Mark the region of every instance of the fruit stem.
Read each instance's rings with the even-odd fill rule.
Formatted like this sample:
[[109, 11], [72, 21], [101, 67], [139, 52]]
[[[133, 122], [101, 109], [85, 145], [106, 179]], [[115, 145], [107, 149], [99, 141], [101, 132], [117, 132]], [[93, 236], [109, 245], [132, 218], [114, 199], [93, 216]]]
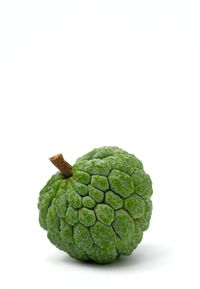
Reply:
[[62, 154], [58, 154], [48, 159], [68, 178], [71, 176], [72, 176], [72, 166], [66, 161], [64, 159]]

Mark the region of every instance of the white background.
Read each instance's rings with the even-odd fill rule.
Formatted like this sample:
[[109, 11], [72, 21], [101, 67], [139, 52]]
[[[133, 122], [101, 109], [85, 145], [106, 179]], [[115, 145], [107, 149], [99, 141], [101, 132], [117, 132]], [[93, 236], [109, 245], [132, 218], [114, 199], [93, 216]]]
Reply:
[[[199, 135], [200, 111], [200, 6], [199, 1], [170, 0], [166, 1], [124, 1], [100, 0], [46, 1], [40, 0], [28, 1], [0, 0], [0, 177], [0, 233], [0, 289], [69, 288], [199, 288], [200, 228], [200, 139]], [[154, 207], [151, 225], [141, 244], [132, 256], [123, 258], [114, 264], [101, 266], [77, 262], [55, 248], [46, 237], [46, 232], [39, 227], [37, 205], [38, 193], [55, 170], [48, 158], [54, 154], [61, 152], [72, 165], [78, 157], [94, 148], [104, 145], [113, 145], [118, 146], [134, 154], [143, 161], [145, 169], [152, 177], [154, 190], [153, 201]]]

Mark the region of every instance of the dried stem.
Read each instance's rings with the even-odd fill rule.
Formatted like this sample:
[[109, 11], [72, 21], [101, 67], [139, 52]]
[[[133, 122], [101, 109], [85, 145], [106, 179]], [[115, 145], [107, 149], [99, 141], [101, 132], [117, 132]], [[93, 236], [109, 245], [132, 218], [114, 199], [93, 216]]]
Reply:
[[72, 176], [72, 166], [66, 161], [64, 159], [62, 155], [63, 154], [58, 154], [48, 159], [68, 178], [71, 176]]

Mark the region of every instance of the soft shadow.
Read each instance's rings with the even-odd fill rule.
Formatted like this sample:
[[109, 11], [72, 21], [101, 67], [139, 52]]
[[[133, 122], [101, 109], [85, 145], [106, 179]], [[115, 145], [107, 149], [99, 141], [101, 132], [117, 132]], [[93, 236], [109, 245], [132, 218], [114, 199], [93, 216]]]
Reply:
[[127, 270], [131, 269], [132, 270], [142, 270], [140, 269], [151, 270], [169, 264], [172, 256], [172, 248], [163, 246], [159, 244], [142, 244], [137, 248], [131, 256], [121, 256], [114, 262], [110, 264], [103, 264], [105, 265], [96, 264], [93, 262], [88, 261], [86, 262], [81, 262], [72, 258], [67, 255], [57, 256], [59, 255], [47, 259], [52, 262], [75, 266], [79, 267], [80, 266], [85, 268], [89, 268], [95, 270], [102, 270], [111, 271], [118, 270], [123, 271], [123, 269]]

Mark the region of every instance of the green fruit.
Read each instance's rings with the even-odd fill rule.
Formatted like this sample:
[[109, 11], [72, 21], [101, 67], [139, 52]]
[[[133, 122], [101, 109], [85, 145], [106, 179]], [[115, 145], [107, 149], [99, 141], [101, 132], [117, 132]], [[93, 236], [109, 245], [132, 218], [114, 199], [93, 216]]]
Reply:
[[152, 211], [152, 204], [150, 199], [152, 194], [152, 183], [149, 175], [145, 173], [142, 163], [134, 155], [130, 154], [123, 150], [116, 147], [101, 147], [86, 154], [77, 160], [73, 167], [63, 160], [62, 155], [58, 155], [51, 159], [57, 167], [61, 170], [52, 176], [40, 193], [38, 206], [39, 210], [39, 220], [41, 227], [47, 230], [47, 235], [49, 239], [55, 246], [69, 254], [72, 257], [83, 261], [90, 260], [101, 264], [113, 262], [121, 255], [130, 255], [141, 241], [143, 236], [143, 232], [148, 228]]

